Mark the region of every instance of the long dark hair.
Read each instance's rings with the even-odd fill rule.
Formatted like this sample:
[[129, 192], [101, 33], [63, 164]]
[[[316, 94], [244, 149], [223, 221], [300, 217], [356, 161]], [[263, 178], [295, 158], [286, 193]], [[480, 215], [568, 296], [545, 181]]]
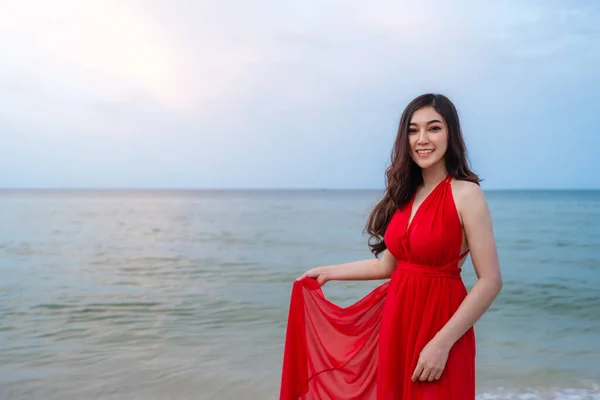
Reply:
[[448, 147], [445, 156], [445, 162], [446, 168], [450, 175], [456, 179], [465, 180], [479, 184], [481, 180], [470, 168], [465, 145], [456, 108], [448, 98], [440, 94], [424, 94], [411, 101], [405, 109], [401, 117], [396, 138], [391, 155], [391, 164], [386, 170], [386, 188], [383, 198], [376, 204], [367, 221], [365, 230], [370, 236], [368, 245], [371, 251], [376, 257], [386, 249], [383, 238], [388, 225], [396, 209], [399, 208], [412, 198], [418, 188], [423, 182], [421, 169], [412, 159], [408, 142], [408, 136], [409, 126], [414, 112], [424, 107], [431, 106], [444, 118], [448, 132]]

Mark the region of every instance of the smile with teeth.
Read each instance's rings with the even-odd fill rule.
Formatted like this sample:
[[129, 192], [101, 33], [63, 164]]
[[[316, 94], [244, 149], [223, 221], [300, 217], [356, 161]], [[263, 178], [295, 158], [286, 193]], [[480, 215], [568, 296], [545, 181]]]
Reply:
[[434, 150], [435, 149], [425, 149], [421, 150], [417, 150], [416, 152], [421, 155], [428, 154], [432, 153]]

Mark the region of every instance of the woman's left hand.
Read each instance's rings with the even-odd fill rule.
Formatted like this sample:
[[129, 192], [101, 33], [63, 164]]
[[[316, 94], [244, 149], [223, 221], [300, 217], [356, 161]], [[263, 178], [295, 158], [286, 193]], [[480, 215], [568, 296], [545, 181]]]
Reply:
[[451, 345], [450, 346], [439, 340], [434, 338], [422, 349], [417, 365], [412, 376], [412, 381], [431, 381], [440, 379], [441, 376], [446, 364]]

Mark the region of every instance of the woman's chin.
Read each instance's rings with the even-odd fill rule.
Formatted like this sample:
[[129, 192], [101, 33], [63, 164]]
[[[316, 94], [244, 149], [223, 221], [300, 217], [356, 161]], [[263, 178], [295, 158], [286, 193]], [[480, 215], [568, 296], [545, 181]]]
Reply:
[[440, 160], [428, 160], [418, 159], [413, 161], [422, 169], [427, 169], [432, 167], [436, 165]]
[[435, 163], [425, 161], [421, 160], [415, 160], [415, 163], [422, 169], [427, 169], [434, 165]]

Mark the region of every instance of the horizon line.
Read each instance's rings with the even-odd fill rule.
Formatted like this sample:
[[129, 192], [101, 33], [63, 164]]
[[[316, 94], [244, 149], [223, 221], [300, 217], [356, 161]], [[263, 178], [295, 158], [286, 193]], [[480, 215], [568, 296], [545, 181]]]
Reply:
[[[215, 191], [382, 191], [386, 189], [382, 187], [378, 188], [330, 187], [220, 187], [175, 187], [171, 188], [167, 187], [71, 187], [0, 187], [0, 192], [17, 191], [117, 191]], [[491, 192], [498, 191], [564, 191], [568, 190], [579, 191], [600, 191], [600, 187], [595, 188], [575, 187], [514, 187], [510, 188], [481, 188], [485, 191]]]

